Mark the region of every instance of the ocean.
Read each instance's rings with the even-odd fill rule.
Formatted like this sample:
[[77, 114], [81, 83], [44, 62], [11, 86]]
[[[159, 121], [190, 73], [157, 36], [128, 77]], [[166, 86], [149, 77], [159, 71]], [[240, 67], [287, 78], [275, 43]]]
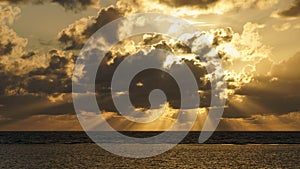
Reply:
[[[300, 168], [300, 132], [215, 132], [212, 137], [203, 144], [197, 144], [199, 132], [190, 132], [184, 140], [172, 149], [162, 154], [150, 158], [138, 159], [122, 157], [112, 154], [101, 148], [91, 141], [84, 132], [0, 132], [0, 168]], [[160, 132], [123, 132], [123, 134], [135, 137], [149, 137], [157, 134]]]

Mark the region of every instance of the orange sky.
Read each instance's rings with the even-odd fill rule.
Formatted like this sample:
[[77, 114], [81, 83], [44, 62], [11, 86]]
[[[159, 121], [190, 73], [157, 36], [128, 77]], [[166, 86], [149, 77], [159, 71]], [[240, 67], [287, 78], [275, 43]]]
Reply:
[[[227, 84], [226, 97], [227, 102], [218, 130], [285, 131], [300, 131], [300, 97], [299, 82], [300, 44], [299, 38], [300, 32], [300, 0], [277, 0], [237, 2], [232, 0], [218, 0], [213, 2], [200, 0], [185, 2], [178, 0], [165, 1], [157, 0], [141, 0], [137, 2], [130, 0], [109, 1], [105, 0], [93, 0], [86, 4], [78, 2], [68, 2], [47, 0], [41, 4], [31, 1], [16, 2], [5, 0], [0, 3], [0, 76], [1, 80], [0, 89], [0, 130], [56, 130], [60, 131], [73, 130], [83, 130], [77, 119], [73, 106], [71, 82], [76, 59], [80, 50], [94, 32], [110, 22], [122, 16], [127, 16], [135, 13], [150, 12], [164, 13], [186, 20], [194, 26], [198, 28], [221, 56]], [[118, 130], [163, 130], [168, 129], [178, 115], [178, 100], [173, 93], [176, 87], [172, 86], [171, 81], [167, 76], [163, 78], [165, 85], [161, 88], [166, 88], [171, 94], [165, 113], [150, 124], [138, 124], [128, 121], [118, 113], [112, 103], [109, 90], [101, 91], [107, 87], [110, 71], [115, 68], [120, 58], [139, 52], [138, 44], [148, 44], [154, 48], [160, 45], [165, 49], [170, 48], [176, 52], [175, 57], [166, 57], [162, 63], [165, 68], [175, 65], [182, 61], [188, 62], [196, 78], [203, 80], [199, 85], [199, 97], [205, 102], [199, 108], [196, 122], [192, 130], [200, 130], [206, 117], [209, 106], [209, 91], [203, 81], [209, 81], [206, 75], [201, 74], [203, 67], [193, 55], [189, 54], [171, 40], [165, 37], [150, 35], [146, 35], [135, 39], [127, 39], [112, 49], [112, 56], [107, 61], [103, 69], [105, 73], [97, 86], [102, 87], [97, 98], [104, 115], [111, 125]], [[133, 101], [137, 109], [147, 108], [147, 98], [144, 92], [152, 89], [158, 83], [154, 72], [145, 75], [141, 74], [134, 88]], [[184, 113], [186, 120], [179, 123], [174, 129], [178, 130], [190, 123], [189, 114]], [[156, 117], [156, 110], [149, 110], [149, 114]], [[126, 92], [115, 93], [117, 98]]]

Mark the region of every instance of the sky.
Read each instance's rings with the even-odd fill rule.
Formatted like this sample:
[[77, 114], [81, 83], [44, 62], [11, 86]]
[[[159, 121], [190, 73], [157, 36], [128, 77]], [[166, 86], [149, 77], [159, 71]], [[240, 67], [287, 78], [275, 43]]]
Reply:
[[[300, 39], [300, 0], [267, 0], [263, 1], [253, 0], [242, 1], [228, 0], [193, 0], [189, 1], [175, 0], [82, 0], [74, 1], [52, 0], [41, 1], [37, 0], [0, 0], [0, 129], [4, 131], [9, 130], [57, 131], [82, 130], [75, 113], [72, 97], [72, 78], [74, 66], [80, 50], [91, 36], [99, 29], [110, 22], [123, 16], [129, 16], [135, 13], [152, 12], [167, 14], [186, 20], [201, 31], [202, 35], [192, 35], [194, 39], [205, 37], [216, 50], [221, 59], [225, 72], [224, 79], [227, 85], [224, 110], [223, 116], [217, 130], [244, 131], [300, 131], [300, 124], [300, 73]], [[210, 80], [201, 61], [196, 56], [192, 57], [188, 49], [179, 42], [175, 43], [167, 37], [155, 34], [125, 40], [112, 49], [106, 63], [101, 63], [103, 72], [97, 76], [96, 82], [98, 103], [103, 115], [116, 130], [167, 130], [174, 122], [178, 114], [182, 114], [185, 120], [181, 121], [174, 129], [179, 130], [191, 122], [189, 111], [179, 112], [180, 98], [178, 94], [178, 89], [173, 79], [165, 73], [151, 70], [139, 74], [132, 80], [130, 98], [137, 110], [146, 110], [150, 116], [157, 119], [147, 124], [133, 123], [119, 113], [111, 98], [122, 96], [125, 92], [121, 91], [112, 96], [110, 88], [113, 72], [123, 59], [140, 51], [140, 46], [149, 45], [153, 48], [171, 49], [176, 52], [176, 58], [158, 57], [151, 60], [162, 62], [162, 66], [175, 66], [181, 62], [188, 64], [196, 79], [199, 91], [200, 106], [196, 108], [188, 108], [198, 110], [196, 122], [192, 130], [201, 130], [208, 112], [212, 108], [209, 103], [211, 96]], [[150, 110], [148, 96], [151, 90], [156, 88], [164, 90], [167, 96], [167, 102], [163, 103], [165, 112], [162, 116], [158, 117], [160, 107]]]

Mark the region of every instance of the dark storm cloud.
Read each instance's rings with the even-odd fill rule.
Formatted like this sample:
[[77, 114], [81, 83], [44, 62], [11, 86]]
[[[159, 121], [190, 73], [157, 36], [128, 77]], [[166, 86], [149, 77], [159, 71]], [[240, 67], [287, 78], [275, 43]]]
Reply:
[[15, 45], [16, 44], [14, 44], [10, 42], [6, 44], [1, 44], [0, 42], [0, 56], [5, 55], [11, 54], [11, 52], [12, 52]]
[[[149, 95], [152, 90], [157, 89], [161, 89], [165, 93], [167, 100], [172, 108], [177, 109], [181, 107], [181, 103], [180, 92], [178, 85], [174, 78], [167, 73], [159, 70], [153, 69], [149, 69], [138, 73], [135, 77], [131, 80], [129, 88], [129, 96], [133, 105], [138, 108], [146, 109], [150, 108]], [[113, 102], [110, 88], [112, 79], [114, 72], [119, 65], [127, 56], [118, 56], [114, 58], [114, 64], [107, 65], [107, 59], [104, 59], [99, 68], [96, 80], [96, 90], [98, 94], [99, 105], [102, 110], [113, 112], [117, 112]], [[210, 107], [210, 83], [201, 79], [207, 74], [205, 67], [203, 67], [194, 64], [194, 61], [184, 60], [185, 63], [190, 69], [194, 75], [198, 86], [198, 90], [202, 90], [201, 97], [200, 107]], [[174, 47], [168, 45], [168, 44], [157, 41], [157, 38], [162, 40], [156, 36], [153, 36], [153, 41], [148, 38], [141, 43], [146, 42], [147, 46], [148, 45], [152, 44], [155, 49], [164, 49], [168, 51]], [[159, 56], [151, 52], [144, 57], [152, 56], [148, 62], [156, 62], [162, 65], [165, 59], [165, 56]], [[128, 79], [120, 79], [118, 80], [121, 84], [124, 81], [128, 81]], [[178, 64], [175, 70], [180, 71], [181, 68]], [[112, 58], [111, 53], [107, 54], [107, 58]], [[182, 47], [183, 50], [189, 51], [186, 47]], [[194, 106], [190, 105], [184, 108], [191, 108]], [[142, 83], [142, 86], [138, 86], [137, 83]], [[177, 47], [181, 45], [176, 44]], [[175, 63], [173, 66], [176, 67]]]
[[205, 9], [209, 8], [209, 7], [214, 5], [220, 1], [218, 0], [191, 0], [187, 1], [179, 0], [160, 0], [160, 3], [168, 5], [168, 6], [177, 8], [178, 7], [193, 6]]
[[52, 0], [53, 3], [57, 3], [64, 7], [65, 9], [75, 11], [86, 9], [86, 8], [91, 6], [94, 5], [100, 5], [99, 2], [100, 1], [94, 0]]
[[[56, 50], [52, 50], [45, 54], [40, 55], [38, 52], [29, 51], [29, 52], [23, 50], [27, 43], [26, 39], [18, 37], [15, 32], [4, 25], [3, 27], [8, 29], [0, 32], [2, 38], [6, 37], [9, 40], [1, 42], [0, 51], [0, 57], [12, 57], [16, 59], [11, 59], [9, 63], [5, 62], [0, 62], [0, 77], [2, 82], [0, 84], [0, 116], [9, 119], [24, 119], [33, 115], [44, 114], [53, 115], [62, 114], [75, 113], [73, 107], [72, 100], [64, 98], [71, 95], [72, 89], [71, 85], [72, 81], [71, 77], [76, 56], [69, 53]], [[108, 8], [100, 11], [98, 16], [92, 18], [93, 24], [86, 27], [83, 32], [79, 32], [84, 36], [89, 36], [96, 30], [112, 20], [120, 16], [118, 11], [113, 8]], [[69, 9], [71, 9], [73, 1], [50, 1], [52, 2], [59, 3]], [[11, 3], [44, 3], [44, 1], [11, 1]], [[87, 7], [87, 3], [92, 1], [79, 1], [77, 2]], [[17, 70], [22, 70], [23, 68], [27, 71], [20, 71], [20, 74]], [[70, 39], [65, 39], [67, 44]]]
[[[255, 8], [262, 9], [266, 9], [272, 6], [277, 3], [277, 0], [266, 0], [262, 1], [254, 0], [241, 1], [231, 0], [191, 0], [187, 1], [183, 0], [121, 0], [117, 3], [124, 8], [130, 8], [126, 11], [141, 12], [154, 12], [169, 13], [170, 10], [184, 9], [185, 13], [182, 15], [191, 15], [213, 14], [226, 13], [224, 12], [236, 11], [242, 9]], [[191, 14], [187, 14], [189, 10], [195, 11]], [[195, 12], [199, 14], [195, 14]]]
[[[108, 23], [123, 16], [123, 13], [118, 9], [114, 7], [107, 7], [109, 8], [105, 8], [101, 9], [97, 16], [88, 19], [84, 18], [80, 21], [76, 22], [65, 29], [59, 33], [59, 38], [58, 40], [62, 43], [66, 45], [66, 50], [72, 50], [81, 49], [86, 42], [89, 37], [99, 29]], [[81, 29], [78, 28], [80, 27]]]
[[18, 78], [18, 77], [8, 73], [5, 73], [3, 69], [3, 67], [0, 63], [0, 78], [2, 82], [0, 84], [0, 95], [4, 95], [5, 93], [5, 91], [9, 85], [16, 84], [16, 82]]
[[267, 8], [272, 5], [278, 3], [275, 1], [269, 0], [265, 0], [265, 2], [260, 2], [256, 0], [248, 0], [248, 2], [240, 2], [233, 0], [191, 0], [187, 1], [181, 0], [160, 0], [158, 1], [162, 4], [165, 4], [171, 7], [177, 8], [184, 7], [195, 7], [201, 9], [208, 9], [214, 7], [218, 5], [218, 8], [222, 8], [222, 5], [228, 8], [229, 6], [231, 10], [233, 9], [248, 8], [259, 7], [257, 8], [263, 9]]
[[36, 53], [32, 51], [30, 52], [29, 52], [21, 56], [22, 59], [28, 59], [36, 55]]
[[67, 71], [67, 68], [68, 64], [75, 62], [75, 55], [74, 57], [70, 59], [63, 56], [60, 56], [58, 52], [55, 50], [53, 50], [48, 53], [51, 55], [50, 59], [49, 66], [45, 68], [39, 68], [33, 71], [29, 72], [28, 77], [24, 80], [26, 80], [26, 87], [25, 85], [26, 90], [30, 93], [45, 93], [49, 94], [56, 93], [71, 93], [71, 78]]
[[[58, 39], [61, 43], [65, 45], [65, 50], [77, 50], [81, 49], [89, 37], [98, 30], [105, 25], [123, 16], [134, 13], [141, 12], [164, 12], [162, 11], [155, 11], [150, 5], [148, 9], [147, 5], [155, 4], [160, 4], [170, 6], [170, 8], [177, 7], [183, 7], [187, 6], [192, 7], [200, 8], [201, 10], [208, 11], [212, 8], [216, 8], [222, 7], [222, 3], [228, 5], [224, 11], [235, 9], [246, 8], [253, 6], [257, 6], [264, 9], [264, 5], [269, 6], [266, 4], [273, 4], [273, 0], [268, 0], [265, 4], [261, 4], [254, 0], [246, 4], [238, 3], [234, 1], [214, 0], [194, 0], [190, 1], [172, 0], [171, 1], [165, 0], [152, 0], [148, 1], [144, 0], [139, 1], [131, 0], [120, 0], [116, 5], [105, 8], [100, 9], [98, 15], [90, 18], [83, 18], [70, 25], [59, 33], [59, 38]], [[218, 43], [221, 40], [226, 41], [224, 40], [230, 41], [232, 37], [228, 36], [229, 37], [223, 37], [223, 39], [216, 39], [214, 43]]]
[[0, 126], [8, 123], [13, 122], [24, 119], [36, 115], [51, 115], [74, 114], [74, 112], [73, 103], [69, 101], [66, 101], [71, 98], [69, 98], [62, 101], [53, 102], [49, 101], [46, 97], [42, 96], [27, 95], [25, 96], [1, 96], [0, 98], [0, 102], [3, 106], [4, 107], [0, 107], [0, 115], [5, 119], [7, 120], [0, 120]]
[[[253, 81], [247, 84], [240, 89], [236, 91], [234, 96], [229, 99], [228, 107], [225, 112], [225, 117], [248, 117], [254, 114], [272, 114], [279, 115], [286, 114], [292, 112], [300, 112], [300, 93], [299, 89], [300, 83], [300, 75], [299, 73], [300, 69], [298, 64], [300, 63], [300, 52], [293, 57], [286, 61], [274, 66], [271, 72], [271, 76], [260, 76], [254, 77]], [[244, 101], [240, 102], [233, 97], [244, 97]]]
[[67, 10], [73, 11], [75, 12], [79, 12], [82, 10], [84, 10], [91, 6], [100, 5], [99, 2], [99, 0], [6, 0], [2, 1], [11, 4], [22, 5], [31, 4], [38, 5], [42, 5], [45, 3], [56, 3], [60, 5]]
[[[22, 76], [16, 76], [3, 73], [0, 75], [4, 82], [0, 84], [2, 91], [1, 90], [0, 104], [4, 106], [0, 108], [2, 116], [13, 121], [25, 119], [34, 115], [50, 115], [71, 114], [75, 113], [71, 98], [65, 98], [52, 102], [49, 97], [57, 98], [61, 94], [66, 95], [70, 97], [72, 91], [71, 84], [71, 78], [67, 73], [66, 67], [69, 62], [73, 62], [76, 58], [69, 60], [65, 57], [61, 55], [55, 50], [49, 51], [50, 58], [50, 62], [48, 66], [44, 68], [39, 68]], [[166, 95], [171, 107], [176, 108], [180, 108], [180, 92], [176, 83], [172, 77], [162, 71], [152, 70], [148, 70], [139, 73], [132, 81], [130, 87], [130, 97], [134, 107], [148, 109], [150, 105], [148, 98], [151, 91], [158, 88], [164, 91]], [[109, 65], [106, 64], [105, 60], [100, 64], [96, 80], [96, 84], [97, 98], [100, 109], [103, 110], [113, 112], [118, 112], [115, 107], [112, 98], [110, 87], [113, 74], [119, 63], [123, 62], [124, 56], [120, 56], [114, 59], [115, 64]], [[201, 107], [208, 107], [209, 105], [210, 89], [209, 84], [200, 80], [200, 78], [196, 78], [200, 90], [207, 91], [201, 95]], [[190, 68], [196, 77], [203, 77], [206, 73], [205, 68], [199, 68], [199, 66], [195, 66], [192, 61], [186, 61], [186, 63]], [[135, 84], [142, 82], [144, 87], [139, 87]], [[167, 47], [160, 46], [160, 48], [165, 48]]]
[[296, 17], [300, 16], [300, 0], [294, 0], [290, 7], [289, 8], [278, 13], [280, 16], [285, 17]]
[[[19, 91], [20, 88], [26, 93], [32, 93], [37, 94], [44, 93], [42, 94], [65, 93], [71, 93], [71, 73], [72, 69], [68, 67], [75, 63], [76, 56], [71, 56], [71, 58], [59, 54], [57, 50], [53, 50], [49, 52], [49, 57], [50, 61], [48, 66], [43, 68], [38, 68], [31, 71], [26, 74], [19, 75], [15, 75], [6, 71], [2, 68], [6, 65], [0, 65], [0, 76], [3, 81], [0, 85], [1, 86], [0, 91], [0, 95], [23, 95]], [[22, 56], [23, 60], [29, 59], [36, 53], [30, 52]]]
[[[67, 70], [70, 63], [74, 62], [76, 57], [73, 60], [62, 55], [58, 51], [54, 50], [49, 52], [49, 66], [35, 69], [24, 75], [20, 76], [12, 75], [1, 71], [0, 76], [4, 82], [0, 84], [0, 93], [6, 96], [0, 98], [0, 104], [5, 106], [0, 108], [4, 115], [10, 118], [24, 118], [38, 114], [61, 114], [74, 113], [73, 106], [71, 103], [63, 101], [51, 102], [47, 97], [59, 94], [71, 94], [71, 81], [70, 72]], [[237, 91], [238, 95], [245, 96], [248, 100], [243, 103], [245, 106], [243, 110], [238, 106], [229, 102], [228, 107], [225, 113], [225, 117], [249, 117], [253, 114], [258, 113], [275, 113], [280, 114], [299, 109], [297, 102], [299, 94], [294, 92], [300, 83], [294, 79], [299, 79], [299, 74], [295, 74], [297, 67], [291, 63], [299, 63], [299, 60], [294, 60], [274, 67], [273, 73], [272, 77], [255, 77], [254, 81]], [[171, 107], [176, 108], [180, 108], [180, 100], [178, 87], [171, 77], [162, 72], [152, 70], [143, 72], [137, 76], [133, 80], [130, 87], [130, 97], [132, 102], [136, 107], [143, 108], [150, 108], [148, 97], [151, 90], [158, 88], [162, 89], [166, 94]], [[67, 50], [80, 49], [86, 41], [93, 33], [106, 24], [124, 15], [123, 11], [115, 7], [108, 7], [110, 8], [101, 9], [97, 16], [74, 23], [60, 33], [59, 41], [65, 44]], [[100, 75], [98, 74], [96, 81], [98, 95], [99, 105], [102, 110], [115, 112], [117, 111], [113, 103], [110, 89], [113, 72], [119, 64], [126, 56], [119, 56], [114, 59], [115, 64], [107, 65], [103, 62], [100, 66], [102, 71]], [[209, 82], [204, 82], [200, 77], [206, 76], [205, 68], [194, 64], [193, 61], [185, 61], [193, 72], [199, 88], [201, 91], [201, 107], [210, 107], [210, 86]], [[172, 47], [161, 41], [159, 36], [144, 39], [144, 45], [149, 45], [158, 43], [155, 48], [170, 50]], [[17, 102], [11, 101], [13, 100], [20, 102], [19, 107], [44, 104], [49, 106], [26, 111], [22, 110], [18, 111], [14, 111]], [[216, 32], [213, 44], [217, 46], [224, 41], [229, 43], [232, 39], [231, 33], [223, 37]], [[175, 48], [181, 48], [186, 54], [192, 51], [182, 44], [177, 43]], [[269, 108], [267, 112], [262, 108], [251, 106], [247, 106], [247, 101], [251, 101], [263, 107]], [[23, 54], [21, 58], [25, 60], [35, 56], [35, 52], [31, 52]], [[206, 5], [203, 0], [201, 7], [206, 8], [218, 1], [209, 1]], [[5, 49], [5, 54], [10, 52], [10, 46], [13, 47], [13, 44], [0, 47]], [[184, 2], [174, 1], [174, 6], [186, 6]], [[139, 82], [143, 82], [142, 88], [136, 85]], [[278, 81], [272, 81], [273, 77], [278, 77]], [[7, 91], [13, 92], [13, 95], [7, 95]], [[261, 84], [265, 85], [265, 88], [258, 88]], [[265, 89], [274, 89], [276, 92], [269, 91]], [[192, 5], [196, 4], [196, 0], [191, 2]], [[50, 1], [58, 3], [62, 1]], [[165, 0], [161, 3], [167, 3]], [[291, 72], [294, 72], [291, 78]], [[71, 1], [63, 1], [67, 3]], [[283, 92], [279, 94], [277, 91]], [[289, 71], [286, 73], [282, 72]], [[41, 3], [40, 1], [35, 1]]]
[[[154, 69], [150, 69], [141, 72], [134, 77], [131, 82], [129, 88], [129, 96], [133, 105], [137, 108], [148, 109], [150, 108], [149, 96], [152, 90], [157, 89], [162, 90], [165, 94], [167, 100], [172, 108], [177, 109], [181, 108], [181, 103], [180, 90], [176, 81], [168, 74], [162, 71]], [[105, 71], [102, 69], [103, 74], [98, 77], [98, 84], [96, 89], [98, 94], [99, 105], [102, 110], [113, 112], [117, 112], [113, 102], [110, 88], [111, 84], [111, 79], [107, 78], [113, 76], [108, 76], [104, 77]], [[200, 107], [210, 107], [210, 89], [209, 85], [204, 82], [199, 79], [201, 78], [194, 78], [196, 79], [199, 90], [204, 90], [204, 93], [201, 94], [201, 98]], [[186, 62], [193, 69], [199, 71], [193, 71], [195, 77], [200, 77], [205, 75], [205, 69], [200, 69], [199, 67], [193, 66], [193, 64]], [[187, 109], [194, 108], [192, 105], [188, 105]], [[144, 86], [138, 86], [137, 83], [142, 83]]]
[[[0, 116], [10, 119], [6, 122], [24, 119], [31, 116], [43, 114], [48, 115], [73, 114], [74, 112], [71, 96], [71, 79], [68, 66], [72, 64], [75, 60], [76, 56], [72, 56], [71, 58], [67, 57], [56, 50], [51, 50], [48, 54], [50, 59], [48, 67], [42, 68], [38, 68], [26, 74], [20, 75], [16, 75], [6, 72], [2, 69], [0, 63], [0, 77], [2, 81], [0, 84], [0, 106]], [[23, 59], [30, 59], [32, 53], [28, 53]]]

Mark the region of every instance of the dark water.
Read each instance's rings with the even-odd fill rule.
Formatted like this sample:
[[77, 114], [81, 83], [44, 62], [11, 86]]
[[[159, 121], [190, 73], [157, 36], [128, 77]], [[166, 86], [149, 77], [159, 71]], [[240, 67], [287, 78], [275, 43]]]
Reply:
[[91, 143], [85, 144], [0, 144], [0, 168], [28, 168], [32, 169], [55, 168], [98, 168], [102, 169], [113, 168], [132, 168], [136, 169], [145, 168], [177, 168], [181, 169], [188, 168], [255, 168], [288, 168], [295, 169], [300, 168], [300, 145], [296, 144], [290, 145], [283, 144], [277, 145], [264, 144], [256, 145], [252, 144], [244, 145], [201, 144], [181, 144], [166, 152], [157, 156], [141, 159], [134, 159], [117, 156], [102, 149], [95, 144]]
[[[156, 168], [178, 168], [182, 169], [187, 168], [288, 168], [295, 169], [300, 168], [300, 132], [215, 132], [211, 138], [204, 144], [196, 144], [199, 136], [199, 132], [190, 132], [187, 136], [181, 143], [165, 153], [149, 158], [137, 159], [122, 157], [118, 156], [106, 151], [95, 144], [90, 140], [84, 132], [0, 132], [0, 168], [77, 168]], [[123, 134], [135, 137], [149, 137], [158, 134], [157, 132], [127, 132]]]
[[[215, 132], [204, 144], [300, 144], [300, 132]], [[0, 144], [69, 144], [90, 143], [94, 143], [84, 132], [0, 132]], [[199, 132], [191, 132], [182, 140], [181, 144], [197, 144], [198, 142]], [[123, 132], [123, 134], [133, 137], [150, 137], [159, 134], [159, 132]], [[101, 133], [109, 136], [109, 132], [105, 132]], [[169, 141], [165, 139], [166, 143]]]

